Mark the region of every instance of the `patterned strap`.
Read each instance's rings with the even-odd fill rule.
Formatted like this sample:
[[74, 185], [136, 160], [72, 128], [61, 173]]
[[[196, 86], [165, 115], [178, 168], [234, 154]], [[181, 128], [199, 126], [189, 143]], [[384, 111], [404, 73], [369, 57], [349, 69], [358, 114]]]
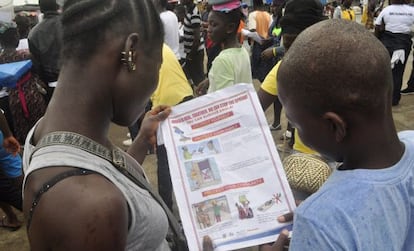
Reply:
[[43, 194], [45, 193], [51, 188], [59, 182], [65, 179], [74, 176], [88, 175], [96, 172], [84, 169], [76, 169], [74, 170], [70, 170], [59, 174], [55, 176], [50, 180], [43, 184], [42, 188], [36, 193], [32, 201], [32, 204], [30, 210], [29, 208], [29, 213], [27, 221], [27, 225], [26, 227], [28, 231], [30, 227], [33, 214]]
[[119, 171], [141, 188], [147, 190], [160, 205], [164, 210], [168, 218], [170, 226], [177, 238], [181, 241], [185, 241], [185, 237], [183, 233], [182, 228], [173, 214], [159, 195], [159, 194], [154, 191], [144, 176], [135, 169], [127, 165], [125, 157], [121, 150], [117, 148], [111, 150], [100, 144], [82, 135], [72, 132], [58, 131], [47, 134], [39, 141], [31, 155], [43, 147], [55, 145], [68, 145], [85, 151], [109, 161]]

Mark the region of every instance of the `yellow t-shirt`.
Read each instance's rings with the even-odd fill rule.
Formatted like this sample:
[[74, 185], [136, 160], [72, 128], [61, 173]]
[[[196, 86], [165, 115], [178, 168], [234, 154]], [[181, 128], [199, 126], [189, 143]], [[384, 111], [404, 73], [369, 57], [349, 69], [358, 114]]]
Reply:
[[[261, 89], [262, 89], [266, 92], [274, 96], [278, 96], [277, 83], [277, 77], [276, 79], [278, 69], [282, 61], [280, 60], [272, 69], [268, 74], [261, 85]], [[304, 144], [303, 143], [298, 134], [297, 130], [295, 130], [295, 140], [293, 148], [295, 150], [304, 153], [313, 154], [317, 153], [315, 151], [308, 147]]]
[[193, 91], [187, 79], [185, 74], [174, 53], [166, 44], [164, 44], [162, 53], [163, 55], [163, 61], [160, 68], [158, 85], [151, 97], [153, 107], [160, 105], [168, 105], [172, 106], [177, 104], [181, 102], [185, 97], [193, 95]]

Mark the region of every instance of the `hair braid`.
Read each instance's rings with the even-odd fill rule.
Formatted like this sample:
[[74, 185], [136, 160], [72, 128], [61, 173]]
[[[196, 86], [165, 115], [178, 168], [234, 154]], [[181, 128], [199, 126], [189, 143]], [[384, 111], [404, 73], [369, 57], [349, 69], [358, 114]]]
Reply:
[[132, 32], [137, 32], [147, 46], [151, 46], [162, 43], [159, 39], [160, 29], [162, 32], [162, 25], [151, 0], [66, 0], [61, 18], [63, 30], [63, 56], [64, 60], [71, 58], [83, 59], [84, 60], [93, 54], [100, 43], [104, 42], [106, 36], [110, 33], [114, 36], [122, 36]]

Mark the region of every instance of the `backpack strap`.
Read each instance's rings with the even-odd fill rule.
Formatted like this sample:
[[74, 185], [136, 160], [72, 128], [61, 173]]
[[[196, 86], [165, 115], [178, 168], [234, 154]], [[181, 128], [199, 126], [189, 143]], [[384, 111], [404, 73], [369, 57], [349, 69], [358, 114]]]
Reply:
[[104, 146], [82, 135], [73, 132], [57, 131], [45, 135], [37, 144], [32, 153], [32, 155], [40, 149], [47, 146], [60, 145], [68, 145], [90, 153], [106, 160], [112, 164], [116, 169], [141, 188], [147, 190], [160, 205], [162, 207], [168, 218], [170, 227], [180, 243], [185, 243], [186, 241], [182, 228], [173, 214], [161, 198], [158, 193], [155, 192], [144, 176], [135, 169], [127, 164], [123, 151], [117, 148], [111, 150]]

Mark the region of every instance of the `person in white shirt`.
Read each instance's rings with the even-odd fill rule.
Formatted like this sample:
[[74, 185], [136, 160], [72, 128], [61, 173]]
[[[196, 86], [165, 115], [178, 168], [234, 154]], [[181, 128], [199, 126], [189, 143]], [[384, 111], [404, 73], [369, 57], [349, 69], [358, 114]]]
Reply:
[[169, 10], [167, 10], [168, 0], [154, 0], [154, 3], [158, 10], [160, 14], [160, 18], [163, 24], [164, 30], [164, 41], [172, 50], [178, 59], [180, 59], [179, 48], [179, 26], [178, 19], [175, 13]]
[[393, 82], [394, 86], [393, 90], [392, 105], [394, 106], [398, 105], [401, 97], [401, 93], [402, 81], [405, 67], [412, 45], [411, 27], [414, 23], [414, 7], [407, 4], [405, 4], [405, 0], [391, 0], [390, 5], [384, 8], [376, 19], [375, 22], [375, 34], [381, 41], [388, 51], [391, 59], [391, 64], [393, 76]]

